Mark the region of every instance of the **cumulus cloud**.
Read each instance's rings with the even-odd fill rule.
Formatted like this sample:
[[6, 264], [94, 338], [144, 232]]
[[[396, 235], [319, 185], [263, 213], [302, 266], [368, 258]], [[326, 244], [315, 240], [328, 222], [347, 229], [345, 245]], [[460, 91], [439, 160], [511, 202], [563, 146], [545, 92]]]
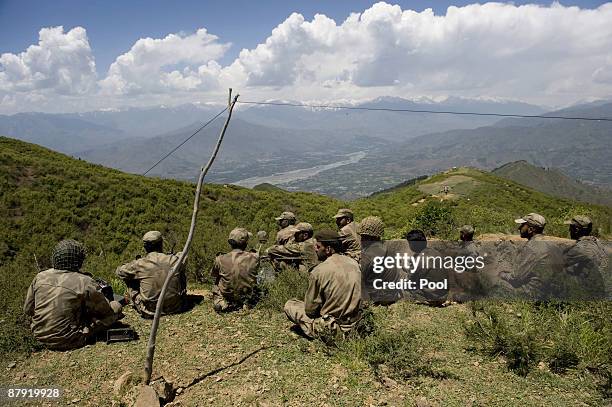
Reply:
[[217, 36], [208, 33], [206, 29], [202, 28], [190, 35], [170, 34], [162, 39], [147, 38], [138, 40], [128, 52], [118, 57], [114, 63], [109, 68], [107, 77], [99, 82], [103, 93], [122, 94], [162, 93], [174, 91], [184, 91], [205, 90], [217, 87], [221, 67], [215, 60], [223, 55], [230, 45], [219, 42]]
[[312, 21], [306, 21], [300, 14], [294, 14], [273, 30], [265, 42], [250, 50], [244, 49], [231, 66], [224, 68], [222, 75], [251, 87], [317, 87], [373, 88], [380, 87], [408, 90], [412, 93], [443, 93], [461, 95], [474, 94], [532, 99], [545, 94], [552, 100], [557, 95], [600, 91], [593, 81], [602, 82], [608, 78], [609, 64], [605, 61], [612, 48], [612, 4], [606, 4], [592, 11], [553, 3], [550, 7], [535, 5], [518, 6], [502, 3], [474, 4], [462, 7], [449, 7], [445, 15], [436, 16], [431, 9], [417, 12], [381, 2], [360, 13], [353, 14], [340, 24], [322, 15], [315, 16]]
[[94, 89], [96, 78], [95, 64], [85, 29], [81, 27], [76, 27], [65, 33], [62, 26], [50, 28], [42, 28], [39, 33], [39, 45], [32, 45], [25, 51], [18, 54], [4, 53], [0, 55], [0, 90], [13, 93], [28, 92], [52, 92], [65, 95], [76, 94], [84, 94]]
[[[497, 97], [558, 106], [589, 98], [608, 98], [612, 96], [612, 2], [593, 9], [566, 7], [554, 2], [550, 6], [491, 3], [449, 7], [444, 15], [435, 15], [431, 8], [419, 12], [380, 2], [339, 22], [319, 13], [309, 20], [294, 12], [254, 48], [241, 50], [233, 62], [223, 67], [219, 61], [232, 45], [202, 28], [191, 34], [170, 34], [163, 38], [138, 39], [127, 52], [117, 57], [100, 81], [96, 82], [95, 65], [84, 28], [77, 27], [65, 33], [62, 27], [41, 29], [39, 43], [18, 54], [5, 53], [0, 56], [0, 99], [4, 106], [18, 106], [26, 99], [24, 95], [69, 95], [71, 106], [78, 102], [74, 95], [86, 95], [91, 106], [143, 103], [164, 103], [219, 99], [229, 86], [252, 98], [280, 98], [306, 100], [362, 99], [385, 95], [409, 97], [428, 96]], [[57, 104], [58, 99], [49, 96], [46, 102]]]

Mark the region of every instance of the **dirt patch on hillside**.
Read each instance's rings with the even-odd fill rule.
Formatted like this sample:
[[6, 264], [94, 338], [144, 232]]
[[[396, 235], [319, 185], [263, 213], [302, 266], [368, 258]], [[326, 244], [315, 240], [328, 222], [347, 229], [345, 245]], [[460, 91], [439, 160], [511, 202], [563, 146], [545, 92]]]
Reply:
[[453, 175], [439, 182], [421, 184], [417, 187], [421, 192], [444, 199], [455, 199], [472, 191], [480, 182], [471, 177], [463, 175]]

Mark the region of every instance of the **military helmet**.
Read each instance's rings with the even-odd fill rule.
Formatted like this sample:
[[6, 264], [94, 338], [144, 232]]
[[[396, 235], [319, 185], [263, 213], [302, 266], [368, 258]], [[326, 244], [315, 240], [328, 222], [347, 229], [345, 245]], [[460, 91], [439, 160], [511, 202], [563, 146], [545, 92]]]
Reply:
[[235, 242], [239, 244], [244, 244], [248, 243], [249, 238], [253, 235], [244, 228], [235, 228], [230, 232], [229, 236], [229, 240], [233, 240]]
[[570, 220], [564, 222], [564, 224], [571, 225], [575, 225], [580, 227], [581, 228], [585, 228], [592, 227], [592, 221], [588, 216], [580, 215], [576, 215]]
[[354, 217], [352, 210], [347, 208], [342, 208], [338, 210], [338, 211], [335, 216], [333, 217], [337, 219], [340, 218], [349, 217], [347, 218], [353, 219], [353, 215]]
[[83, 264], [85, 257], [85, 250], [82, 244], [72, 239], [66, 239], [68, 240], [63, 240], [58, 243], [53, 250], [52, 255], [52, 265], [54, 269], [73, 271], [78, 272]]
[[466, 225], [468, 224], [464, 225], [458, 230], [462, 233], [473, 235], [475, 231], [474, 227], [471, 225]]
[[149, 232], [145, 233], [142, 239], [143, 243], [154, 244], [159, 243], [163, 241], [162, 234], [158, 231], [147, 231]]
[[305, 222], [301, 222], [296, 225], [295, 226], [296, 232], [313, 232], [313, 226], [309, 223]]
[[359, 224], [357, 228], [357, 233], [361, 235], [366, 235], [376, 237], [381, 239], [384, 234], [384, 224], [381, 218], [376, 216], [368, 216], [362, 220]]
[[286, 212], [282, 212], [280, 216], [275, 218], [277, 221], [284, 220], [296, 221], [296, 217], [294, 213], [293, 212], [285, 211]]

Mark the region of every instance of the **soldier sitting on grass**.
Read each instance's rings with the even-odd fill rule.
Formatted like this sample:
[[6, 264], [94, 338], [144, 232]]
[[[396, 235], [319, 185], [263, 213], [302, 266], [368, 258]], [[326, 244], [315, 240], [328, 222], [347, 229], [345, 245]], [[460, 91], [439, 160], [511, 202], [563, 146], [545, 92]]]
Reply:
[[251, 234], [245, 228], [235, 228], [230, 232], [228, 242], [232, 250], [228, 253], [220, 255], [215, 258], [211, 273], [215, 281], [213, 288], [213, 305], [216, 312], [227, 312], [239, 309], [244, 305], [251, 306], [256, 303], [258, 295], [256, 281], [259, 265], [259, 257], [257, 253], [245, 251]]
[[347, 335], [355, 326], [361, 316], [361, 275], [358, 263], [349, 257], [341, 254], [342, 248], [339, 234], [332, 230], [321, 230], [315, 236], [316, 242], [315, 247], [318, 258], [321, 262], [312, 271], [309, 276], [309, 284], [303, 301], [297, 300], [289, 300], [285, 305], [284, 310], [289, 320], [296, 324], [303, 333], [309, 338], [324, 337], [334, 337], [338, 335]]
[[69, 350], [84, 346], [88, 341], [95, 341], [95, 335], [106, 330], [121, 317], [122, 306], [116, 301], [109, 301], [99, 289], [98, 283], [88, 274], [80, 271], [85, 258], [85, 250], [81, 244], [73, 240], [63, 240], [56, 245], [52, 254], [52, 268], [38, 273], [33, 280], [28, 290], [24, 306], [24, 313], [31, 318], [31, 329], [36, 339], [50, 349], [57, 350]]
[[[168, 274], [179, 260], [180, 252], [176, 255], [163, 253], [163, 239], [161, 233], [157, 231], [149, 231], [143, 237], [143, 245], [147, 254], [143, 257], [121, 266], [116, 269], [116, 273], [125, 283], [130, 290], [131, 299], [135, 309], [144, 318], [153, 318], [161, 290]], [[183, 264], [173, 276], [170, 281], [165, 294], [162, 314], [172, 314], [181, 312], [186, 304], [187, 293], [186, 284], [185, 265]]]

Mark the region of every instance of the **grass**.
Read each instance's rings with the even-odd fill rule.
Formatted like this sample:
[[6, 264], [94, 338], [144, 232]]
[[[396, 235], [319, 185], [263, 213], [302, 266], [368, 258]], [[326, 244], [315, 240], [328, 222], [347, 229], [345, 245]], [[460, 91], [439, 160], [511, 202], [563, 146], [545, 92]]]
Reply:
[[608, 302], [546, 303], [515, 302], [511, 303], [476, 302], [471, 304], [472, 318], [466, 323], [466, 335], [474, 342], [472, 348], [490, 356], [504, 356], [508, 369], [522, 376], [527, 376], [537, 368], [546, 369], [557, 374], [565, 374], [570, 370], [594, 372], [603, 396], [610, 398], [610, 379], [612, 375], [612, 325], [600, 317], [604, 315], [610, 315], [612, 311], [612, 304]]
[[[206, 185], [195, 239], [188, 265], [190, 288], [207, 298], [188, 313], [166, 317], [161, 322], [153, 377], [161, 375], [186, 389], [177, 398], [185, 405], [304, 405], [316, 400], [319, 405], [426, 405], [601, 405], [610, 387], [610, 309], [603, 305], [585, 304], [562, 308], [528, 308], [516, 311], [521, 317], [503, 314], [504, 304], [475, 311], [461, 305], [440, 309], [405, 303], [371, 310], [375, 331], [332, 348], [322, 343], [293, 336], [282, 310], [285, 300], [303, 295], [307, 279], [298, 273], [282, 273], [256, 308], [226, 315], [216, 315], [201, 284], [209, 282], [209, 271], [216, 252], [227, 250], [226, 236], [235, 225], [274, 233], [274, 215], [289, 209], [316, 228], [334, 226], [333, 215], [339, 207], [352, 206], [358, 220], [369, 215], [381, 215], [387, 226], [387, 237], [399, 235], [409, 226], [430, 227], [435, 237], [456, 239], [455, 227], [468, 222], [476, 226], [477, 233], [514, 232], [513, 218], [536, 210], [548, 219], [547, 233], [566, 237], [567, 229], [561, 222], [576, 213], [590, 214], [601, 236], [610, 236], [612, 209], [553, 198], [508, 181], [471, 169], [460, 169], [450, 174], [470, 177], [477, 181], [467, 195], [442, 203], [418, 190], [418, 184], [441, 183], [449, 174], [440, 174], [406, 187], [349, 203], [313, 194], [278, 191], [255, 191], [233, 186]], [[0, 353], [6, 366], [0, 385], [56, 385], [65, 388], [67, 401], [78, 399], [77, 405], [111, 406], [112, 383], [125, 369], [141, 370], [150, 324], [128, 309], [125, 322], [134, 327], [141, 337], [140, 341], [110, 345], [97, 344], [67, 353], [41, 350], [32, 339], [22, 313], [25, 292], [37, 270], [34, 261], [35, 254], [42, 268], [48, 267], [51, 249], [58, 240], [72, 237], [85, 243], [88, 253], [84, 269], [109, 281], [118, 292], [123, 284], [112, 276], [115, 268], [141, 252], [140, 236], [149, 229], [161, 230], [167, 238], [167, 251], [181, 247], [190, 216], [194, 185], [178, 181], [142, 178], [75, 160], [33, 145], [0, 137], [0, 212], [9, 215], [0, 217]], [[466, 335], [465, 323], [478, 320], [483, 329]], [[17, 361], [17, 367], [7, 368], [10, 361]]]

